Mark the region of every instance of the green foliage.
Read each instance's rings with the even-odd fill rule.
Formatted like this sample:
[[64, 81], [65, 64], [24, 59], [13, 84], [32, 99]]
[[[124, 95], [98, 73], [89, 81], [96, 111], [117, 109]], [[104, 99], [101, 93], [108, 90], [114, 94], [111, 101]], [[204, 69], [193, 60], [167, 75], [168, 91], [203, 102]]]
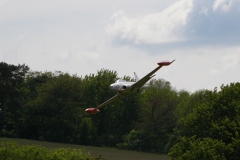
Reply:
[[240, 126], [240, 101], [239, 97], [240, 93], [240, 84], [238, 83], [236, 84], [232, 84], [229, 86], [222, 86], [220, 92], [215, 91], [210, 93], [209, 97], [211, 97], [211, 101], [206, 104], [199, 104], [192, 113], [190, 113], [184, 120], [183, 118], [183, 123], [187, 130], [191, 131], [192, 135], [196, 135], [199, 137], [209, 137], [221, 140], [227, 143], [231, 143], [232, 138], [239, 138]]
[[14, 136], [18, 137], [19, 135], [19, 129], [21, 125], [22, 120], [21, 117], [22, 112], [21, 111], [23, 107], [24, 101], [24, 95], [25, 91], [23, 85], [24, 87], [24, 80], [25, 76], [29, 69], [25, 64], [16, 66], [1, 62], [0, 65], [0, 136], [9, 136], [14, 137]]
[[174, 112], [176, 108], [178, 103], [178, 99], [177, 92], [171, 87], [170, 83], [164, 80], [152, 80], [150, 83], [150, 88], [145, 89], [144, 93], [141, 94], [139, 99], [140, 103], [141, 111], [141, 122], [136, 124], [135, 128], [139, 130], [145, 131], [150, 134], [146, 135], [153, 138], [150, 139], [151, 143], [152, 141], [151, 145], [146, 147], [153, 152], [161, 153], [165, 152], [165, 147], [167, 143], [168, 139], [168, 135], [172, 133], [173, 129], [175, 126], [177, 120]]
[[83, 91], [81, 83], [81, 79], [76, 76], [72, 76], [59, 72], [56, 77], [53, 77], [43, 84], [36, 88], [37, 93], [37, 97], [27, 103], [25, 110], [25, 123], [24, 127], [27, 128], [20, 134], [27, 136], [24, 138], [33, 138], [37, 139], [64, 142], [69, 142], [73, 141], [76, 133], [77, 128], [79, 128], [82, 117], [82, 113], [84, 112], [84, 108], [80, 108], [82, 100], [81, 98]]
[[73, 149], [66, 149], [60, 148], [52, 150], [49, 150], [43, 147], [35, 145], [31, 145], [31, 146], [28, 145], [20, 147], [17, 142], [3, 142], [1, 139], [0, 144], [0, 159], [9, 160], [15, 159], [20, 160], [32, 159], [37, 160], [85, 160], [89, 160], [93, 159], [90, 155], [89, 153], [82, 149], [77, 149], [79, 150]]
[[211, 159], [212, 160], [225, 160], [227, 159], [226, 154], [230, 152], [231, 149], [227, 146], [226, 146], [224, 142], [214, 139], [209, 138], [205, 138], [201, 139], [201, 138], [196, 139], [196, 136], [194, 136], [189, 138], [183, 137], [182, 136], [180, 142], [175, 145], [174, 145], [169, 154], [173, 159], [178, 160], [183, 160], [187, 159], [188, 160], [194, 160], [198, 159], [205, 160]]
[[[168, 140], [168, 142], [166, 148], [166, 152], [169, 152], [171, 147], [176, 143], [179, 141], [179, 137], [182, 136], [190, 136], [194, 135], [191, 129], [187, 129], [185, 124], [186, 118], [187, 116], [192, 114], [195, 110], [198, 110], [195, 108], [200, 108], [203, 106], [208, 106], [208, 102], [211, 101], [212, 93], [211, 91], [207, 90], [199, 90], [191, 94], [188, 92], [184, 90], [182, 90], [178, 92], [179, 102], [175, 111], [175, 115], [177, 118], [177, 126], [174, 130], [173, 134], [170, 134]], [[197, 126], [202, 124], [204, 123], [199, 123], [196, 119], [195, 123], [196, 122], [193, 126]], [[202, 118], [203, 117], [198, 117], [202, 120], [199, 121], [205, 120], [200, 118]], [[204, 129], [202, 130], [208, 132], [206, 131], [208, 130]], [[202, 114], [207, 114], [203, 111], [204, 113]]]
[[27, 90], [27, 95], [28, 101], [30, 101], [34, 99], [35, 98], [37, 98], [38, 94], [38, 93], [37, 89], [41, 87], [41, 85], [45, 84], [47, 82], [55, 77], [56, 77], [61, 73], [59, 72], [54, 72], [56, 73], [48, 72], [43, 72], [45, 73], [34, 71], [36, 72], [28, 72], [26, 76], [26, 80], [25, 87]]
[[[180, 133], [180, 136], [186, 136], [186, 137], [178, 141], [171, 150], [170, 155], [173, 157], [182, 157], [185, 155], [190, 155], [195, 156], [199, 154], [194, 150], [199, 144], [212, 146], [212, 150], [217, 150], [212, 152], [215, 155], [211, 155], [210, 158], [215, 159], [239, 159], [239, 144], [240, 136], [239, 138], [240, 126], [240, 101], [239, 97], [240, 93], [240, 83], [233, 83], [227, 86], [221, 85], [221, 91], [217, 92], [217, 88], [213, 92], [209, 91], [205, 92], [204, 97], [205, 95], [206, 99], [200, 99], [190, 113], [180, 119], [179, 128], [178, 132]], [[187, 148], [180, 151], [179, 147], [183, 145], [187, 144]], [[204, 149], [203, 152], [208, 154], [207, 149]], [[216, 151], [220, 150], [223, 155], [222, 155]], [[211, 142], [205, 143], [207, 140]], [[220, 158], [215, 156], [220, 155]], [[194, 139], [190, 137], [195, 136]], [[208, 139], [214, 139], [213, 141]], [[191, 152], [188, 151], [191, 149]]]
[[122, 149], [132, 150], [148, 152], [154, 152], [153, 149], [153, 147], [157, 147], [157, 135], [152, 134], [147, 132], [148, 131], [132, 130], [130, 133], [124, 136], [124, 142], [122, 143], [117, 144], [117, 148]]
[[91, 118], [83, 118], [80, 128], [79, 133], [79, 137], [77, 139], [79, 142], [79, 144], [88, 145], [88, 144], [92, 144], [95, 137], [93, 137], [93, 133], [97, 132], [94, 129], [94, 128]]
[[179, 92], [179, 98], [180, 102], [178, 105], [176, 112], [176, 114], [178, 118], [178, 124], [181, 126], [183, 122], [182, 121], [184, 118], [190, 114], [200, 105], [208, 104], [208, 103], [211, 99], [212, 92], [208, 90], [200, 90], [195, 92], [191, 94], [188, 92], [183, 90]]

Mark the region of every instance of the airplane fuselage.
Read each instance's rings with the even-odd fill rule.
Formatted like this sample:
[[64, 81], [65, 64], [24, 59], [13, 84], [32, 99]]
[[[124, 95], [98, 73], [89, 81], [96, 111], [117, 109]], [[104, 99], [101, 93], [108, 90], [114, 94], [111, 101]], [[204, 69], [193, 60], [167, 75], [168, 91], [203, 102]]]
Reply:
[[[134, 90], [130, 90], [131, 86], [135, 83], [137, 82], [128, 82], [124, 80], [120, 79], [118, 80], [114, 83], [110, 85], [110, 87], [111, 89], [119, 92], [120, 94], [124, 89], [124, 92], [130, 92], [138, 90], [140, 88], [135, 88]], [[146, 84], [142, 86], [141, 89], [143, 89], [149, 86]]]

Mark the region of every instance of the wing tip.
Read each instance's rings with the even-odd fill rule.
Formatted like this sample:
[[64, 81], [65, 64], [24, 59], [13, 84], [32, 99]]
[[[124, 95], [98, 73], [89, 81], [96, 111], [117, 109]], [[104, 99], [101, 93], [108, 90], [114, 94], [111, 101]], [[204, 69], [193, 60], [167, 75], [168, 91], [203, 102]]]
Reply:
[[167, 66], [174, 62], [175, 60], [171, 61], [172, 62], [168, 61], [163, 61], [156, 63], [160, 66]]
[[96, 107], [97, 108], [88, 108], [84, 111], [87, 112], [89, 114], [95, 114], [101, 111]]

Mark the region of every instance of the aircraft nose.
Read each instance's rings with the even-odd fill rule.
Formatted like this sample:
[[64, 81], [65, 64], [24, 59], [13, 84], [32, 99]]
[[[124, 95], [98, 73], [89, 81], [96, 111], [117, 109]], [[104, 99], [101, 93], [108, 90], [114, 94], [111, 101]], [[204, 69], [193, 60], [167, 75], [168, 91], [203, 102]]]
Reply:
[[113, 89], [113, 84], [112, 85], [111, 83], [110, 88]]

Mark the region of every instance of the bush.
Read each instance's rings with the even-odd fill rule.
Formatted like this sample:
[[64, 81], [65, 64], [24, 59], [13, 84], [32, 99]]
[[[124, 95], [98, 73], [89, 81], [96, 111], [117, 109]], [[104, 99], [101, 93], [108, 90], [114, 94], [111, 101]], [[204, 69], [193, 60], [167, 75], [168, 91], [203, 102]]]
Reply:
[[138, 151], [149, 152], [157, 153], [161, 152], [159, 149], [160, 143], [161, 143], [157, 136], [151, 133], [145, 131], [139, 130], [132, 130], [129, 134], [125, 135], [123, 139], [125, 141], [122, 143], [117, 144], [117, 148], [119, 149], [132, 150]]
[[180, 142], [174, 145], [171, 149], [169, 155], [172, 159], [177, 160], [185, 160], [183, 159], [192, 160], [199, 159], [224, 160], [229, 159], [229, 157], [228, 156], [232, 149], [223, 142], [216, 139], [206, 138], [202, 138], [204, 139], [198, 138], [197, 140], [196, 136], [194, 136], [189, 138], [185, 137], [181, 137]]
[[20, 160], [32, 159], [37, 160], [71, 160], [91, 160], [93, 159], [90, 155], [89, 153], [82, 149], [72, 149], [74, 150], [67, 148], [68, 149], [60, 148], [52, 150], [49, 150], [43, 147], [36, 145], [32, 145], [30, 146], [28, 145], [20, 147], [18, 143], [10, 141], [6, 142], [0, 140], [0, 159], [9, 160], [17, 159]]

